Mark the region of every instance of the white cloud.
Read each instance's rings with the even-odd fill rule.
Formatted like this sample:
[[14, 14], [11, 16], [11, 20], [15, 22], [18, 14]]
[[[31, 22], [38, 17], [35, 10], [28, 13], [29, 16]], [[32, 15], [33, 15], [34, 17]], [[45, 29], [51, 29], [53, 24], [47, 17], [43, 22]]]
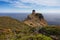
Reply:
[[20, 0], [23, 2], [28, 3], [26, 2], [30, 3], [34, 3], [38, 5], [42, 5], [49, 6], [60, 6], [60, 1], [58, 0]]
[[[1, 1], [3, 1], [11, 3], [12, 6], [20, 8], [26, 8], [30, 9], [28, 8], [34, 9], [34, 7], [39, 7], [34, 5], [42, 5], [50, 7], [54, 6], [58, 6], [59, 8], [60, 4], [60, 0], [19, 0], [15, 1], [7, 0], [0, 0]], [[60, 14], [60, 10], [58, 8], [57, 10], [51, 9], [50, 11], [50, 8], [47, 8], [47, 10], [42, 9], [44, 10], [40, 10], [40, 12], [51, 12], [49, 13], [55, 12], [59, 12]], [[30, 3], [31, 5], [30, 6], [23, 4], [26, 3]], [[41, 8], [36, 8], [39, 9]], [[38, 10], [38, 12], [39, 12], [39, 11]]]
[[11, 5], [15, 7], [22, 8], [32, 8], [28, 6], [27, 6], [20, 2], [20, 0], [16, 1], [6, 0], [0, 0], [1, 1], [3, 1], [11, 3], [10, 5]]
[[18, 1], [17, 2], [15, 1], [16, 2], [11, 2], [14, 7], [25, 8], [32, 8], [28, 6], [27, 6], [22, 3]]
[[[15, 1], [9, 0], [0, 0], [0, 1], [4, 1], [12, 3], [12, 5], [16, 6], [16, 7], [29, 8], [31, 7], [24, 5], [23, 3], [31, 3], [32, 6], [30, 6], [33, 7], [33, 5], [39, 5], [52, 6], [60, 6], [60, 1], [58, 0], [19, 0]], [[20, 2], [24, 2], [22, 3]]]

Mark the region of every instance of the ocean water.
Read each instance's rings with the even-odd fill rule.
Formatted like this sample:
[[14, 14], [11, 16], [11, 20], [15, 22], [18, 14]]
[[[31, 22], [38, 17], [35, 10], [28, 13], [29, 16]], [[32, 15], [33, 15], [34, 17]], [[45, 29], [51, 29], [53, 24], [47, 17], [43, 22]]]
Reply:
[[0, 13], [0, 18], [2, 16], [6, 16], [11, 17], [20, 21], [22, 21], [30, 14], [26, 13]]
[[[46, 14], [48, 13], [43, 13], [43, 15], [45, 19], [49, 25], [60, 25], [60, 14], [54, 14], [50, 13]], [[30, 14], [28, 13], [0, 13], [0, 16], [7, 16], [11, 17], [20, 21], [22, 21], [26, 18], [28, 18], [26, 17]]]
[[49, 25], [60, 25], [60, 13], [44, 13], [43, 15], [47, 21]]

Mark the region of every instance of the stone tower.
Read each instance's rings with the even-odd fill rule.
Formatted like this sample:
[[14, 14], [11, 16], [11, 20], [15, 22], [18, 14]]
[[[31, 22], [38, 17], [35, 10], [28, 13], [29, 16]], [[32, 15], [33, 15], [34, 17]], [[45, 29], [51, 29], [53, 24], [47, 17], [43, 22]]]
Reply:
[[32, 14], [35, 14], [35, 10], [32, 10]]

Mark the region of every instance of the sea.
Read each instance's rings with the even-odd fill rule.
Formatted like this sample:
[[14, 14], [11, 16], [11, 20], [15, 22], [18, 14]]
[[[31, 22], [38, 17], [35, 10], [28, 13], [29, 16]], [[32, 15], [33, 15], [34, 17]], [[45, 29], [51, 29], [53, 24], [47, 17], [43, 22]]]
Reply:
[[[43, 13], [43, 15], [46, 21], [49, 25], [60, 25], [60, 13]], [[21, 21], [25, 20], [30, 13], [0, 13], [0, 17], [4, 16], [8, 16], [18, 20]]]

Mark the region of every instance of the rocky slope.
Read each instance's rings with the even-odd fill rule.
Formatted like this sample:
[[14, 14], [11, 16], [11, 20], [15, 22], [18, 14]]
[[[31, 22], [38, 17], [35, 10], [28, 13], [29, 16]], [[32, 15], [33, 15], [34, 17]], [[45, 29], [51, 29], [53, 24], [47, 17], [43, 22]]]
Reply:
[[[0, 40], [48, 40], [52, 40], [52, 38], [44, 35], [42, 34], [37, 34], [35, 31], [37, 30], [33, 27], [31, 27], [25, 24], [24, 23], [10, 17], [3, 16], [5, 17], [0, 17]], [[46, 39], [46, 38], [47, 38], [48, 39]]]
[[24, 23], [28, 25], [33, 27], [40, 26], [47, 26], [47, 24], [46, 20], [45, 20], [43, 15], [40, 13], [36, 13], [34, 9], [32, 12], [32, 14], [28, 15], [26, 19], [25, 21], [24, 19]]

